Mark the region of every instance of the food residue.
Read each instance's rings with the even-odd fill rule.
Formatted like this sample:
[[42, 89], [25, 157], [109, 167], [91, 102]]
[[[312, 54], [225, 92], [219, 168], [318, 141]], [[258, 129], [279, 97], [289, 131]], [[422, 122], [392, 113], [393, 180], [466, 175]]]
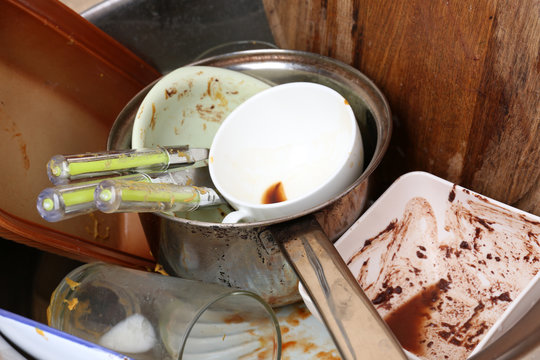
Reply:
[[281, 181], [280, 181], [273, 184], [266, 189], [262, 197], [261, 202], [263, 204], [271, 204], [286, 201], [287, 199], [285, 192], [284, 187]]
[[[104, 241], [108, 239], [109, 239], [110, 232], [110, 228], [109, 226], [105, 226], [103, 230], [101, 226], [100, 225], [99, 220], [97, 216], [93, 213], [89, 213], [88, 215], [89, 217], [92, 221], [92, 227], [88, 226], [85, 227], [85, 230], [92, 236], [94, 240], [99, 241]], [[105, 231], [101, 232], [100, 229]]]
[[349, 267], [357, 269], [357, 279], [367, 295], [393, 331], [404, 348], [424, 359], [466, 358], [506, 309], [510, 303], [532, 280], [540, 268], [540, 224], [518, 215], [491, 203], [480, 197], [458, 196], [454, 187], [448, 197], [447, 206], [443, 218], [437, 218], [431, 205], [425, 198], [415, 197], [408, 202], [400, 219], [395, 219], [375, 237], [365, 240], [364, 245], [348, 262]]
[[80, 284], [79, 282], [74, 281], [71, 279], [67, 277], [66, 276], [65, 280], [67, 284], [68, 284], [71, 289], [71, 290], [75, 290]]
[[242, 323], [246, 321], [242, 315], [238, 314], [233, 314], [223, 319], [224, 323], [229, 324], [237, 324]]
[[79, 302], [80, 301], [76, 298], [72, 298], [74, 299], [68, 300], [64, 299], [64, 302], [67, 303], [68, 309], [71, 311], [76, 307]]
[[312, 316], [303, 303], [291, 305], [289, 309], [285, 308], [275, 311], [279, 321], [282, 335], [282, 360], [292, 360], [300, 358], [304, 358], [326, 360], [340, 360], [341, 358], [329, 335], [327, 338], [318, 336], [319, 332], [327, 334], [322, 323], [317, 319]]
[[156, 123], [156, 108], [155, 103], [152, 103], [152, 113], [150, 123], [150, 127], [153, 131], [154, 130]]
[[45, 340], [49, 340], [48, 339], [45, 334], [44, 331], [36, 327], [35, 330], [39, 335], [45, 338]]
[[219, 79], [212, 77], [208, 80], [207, 89], [207, 95], [213, 100], [218, 100], [219, 104], [218, 105], [222, 107], [226, 107], [228, 104], [228, 102], [226, 98], [223, 94], [223, 92]]
[[167, 99], [171, 97], [177, 93], [177, 89], [173, 87], [172, 87], [168, 89], [165, 89], [165, 99]]
[[169, 276], [169, 274], [167, 273], [162, 265], [158, 263], [157, 262], [154, 268], [154, 272], [164, 275]]

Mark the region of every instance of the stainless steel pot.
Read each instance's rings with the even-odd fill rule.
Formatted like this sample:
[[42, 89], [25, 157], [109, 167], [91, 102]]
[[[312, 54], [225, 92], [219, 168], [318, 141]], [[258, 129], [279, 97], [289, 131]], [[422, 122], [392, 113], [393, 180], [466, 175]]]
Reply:
[[[374, 320], [373, 329], [386, 327], [367, 299], [330, 241], [334, 241], [359, 217], [367, 202], [372, 174], [382, 159], [390, 141], [391, 129], [390, 109], [383, 95], [370, 80], [357, 70], [333, 59], [310, 53], [285, 50], [251, 50], [222, 55], [202, 60], [192, 64], [224, 67], [277, 83], [308, 81], [324, 84], [341, 93], [350, 103], [358, 120], [365, 149], [365, 169], [361, 176], [336, 198], [302, 213], [270, 221], [235, 224], [211, 223], [184, 219], [161, 214], [141, 214], [140, 219], [153, 252], [168, 271], [177, 276], [222, 284], [251, 290], [259, 294], [273, 306], [285, 305], [299, 300], [297, 274], [316, 304], [342, 355], [355, 352], [351, 348], [362, 341], [351, 342], [349, 337], [335, 334], [351, 331], [357, 321], [357, 326], [364, 326]], [[111, 131], [108, 144], [109, 149], [129, 148], [132, 124], [138, 106], [151, 87], [150, 85], [135, 97], [119, 115]], [[348, 313], [348, 309], [363, 307], [362, 315]]]

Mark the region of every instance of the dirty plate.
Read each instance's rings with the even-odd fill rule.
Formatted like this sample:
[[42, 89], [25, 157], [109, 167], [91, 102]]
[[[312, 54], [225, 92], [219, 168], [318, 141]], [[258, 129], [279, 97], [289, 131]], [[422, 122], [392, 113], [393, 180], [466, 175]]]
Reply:
[[189, 145], [193, 147], [210, 148], [214, 136], [221, 123], [230, 112], [240, 104], [253, 95], [271, 86], [251, 76], [239, 72], [215, 67], [201, 66], [186, 66], [178, 69], [161, 78], [152, 88], [145, 97], [140, 106], [134, 121], [132, 137], [132, 147], [136, 148], [161, 146], [166, 145]]
[[8, 339], [30, 355], [43, 360], [71, 359], [74, 360], [130, 360], [130, 358], [71, 335], [49, 327], [40, 323], [2, 309], [0, 309], [0, 332]]
[[[423, 359], [465, 358], [493, 341], [525, 314], [540, 297], [539, 271], [540, 267], [540, 218], [480, 195], [427, 173], [413, 172], [399, 178], [335, 244], [354, 275], [381, 315], [388, 323], [404, 347]], [[302, 287], [301, 292], [308, 307], [316, 312]]]

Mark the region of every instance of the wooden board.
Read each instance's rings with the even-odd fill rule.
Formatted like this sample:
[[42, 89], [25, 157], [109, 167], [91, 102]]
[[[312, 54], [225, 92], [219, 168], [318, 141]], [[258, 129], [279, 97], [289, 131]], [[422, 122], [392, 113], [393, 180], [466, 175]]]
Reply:
[[382, 189], [406, 171], [424, 170], [495, 199], [540, 216], [540, 2], [536, 0], [511, 1], [481, 0], [476, 2], [367, 0], [363, 1], [339, 0], [307, 0], [303, 1], [263, 0], [277, 45], [283, 48], [309, 51], [336, 58], [355, 67], [372, 79], [388, 98], [395, 120], [392, 144], [378, 174]]

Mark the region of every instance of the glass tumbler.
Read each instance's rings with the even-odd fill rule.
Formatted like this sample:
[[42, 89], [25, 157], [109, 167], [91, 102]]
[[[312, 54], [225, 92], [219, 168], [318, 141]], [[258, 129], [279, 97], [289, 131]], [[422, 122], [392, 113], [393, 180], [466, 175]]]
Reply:
[[63, 279], [52, 295], [48, 313], [49, 325], [53, 327], [136, 359], [281, 359], [281, 334], [278, 321], [271, 307], [261, 298], [252, 292], [230, 288], [224, 286], [141, 271], [103, 263], [91, 263], [76, 268]]

